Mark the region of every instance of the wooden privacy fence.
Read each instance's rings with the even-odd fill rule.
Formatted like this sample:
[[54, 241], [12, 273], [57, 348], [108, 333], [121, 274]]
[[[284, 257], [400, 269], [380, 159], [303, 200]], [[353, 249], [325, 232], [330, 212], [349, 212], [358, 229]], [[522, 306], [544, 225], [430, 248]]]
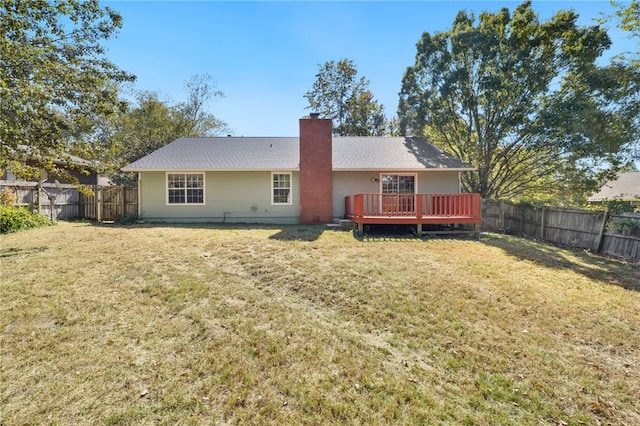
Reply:
[[125, 217], [137, 217], [138, 213], [138, 194], [137, 187], [104, 186], [96, 188], [92, 195], [86, 195], [80, 193], [81, 203], [83, 210], [84, 218], [88, 219], [90, 218], [99, 221], [113, 221]]
[[[484, 200], [482, 208], [483, 225], [487, 230], [512, 234], [518, 234], [570, 247], [588, 249], [595, 253], [612, 256], [634, 261], [640, 261], [640, 214], [610, 214], [606, 211], [592, 211], [575, 209], [540, 207], [517, 205], [506, 201]], [[616, 230], [615, 223], [627, 222], [626, 229]]]
[[138, 211], [138, 192], [136, 187], [106, 186], [95, 186], [87, 187], [88, 192], [80, 191], [76, 186], [63, 184], [59, 187], [51, 183], [43, 183], [39, 189], [37, 182], [2, 182], [0, 186], [0, 191], [7, 189], [14, 194], [15, 205], [30, 206], [37, 211], [53, 220], [64, 219], [84, 219], [102, 221], [114, 221], [124, 217], [137, 217]]

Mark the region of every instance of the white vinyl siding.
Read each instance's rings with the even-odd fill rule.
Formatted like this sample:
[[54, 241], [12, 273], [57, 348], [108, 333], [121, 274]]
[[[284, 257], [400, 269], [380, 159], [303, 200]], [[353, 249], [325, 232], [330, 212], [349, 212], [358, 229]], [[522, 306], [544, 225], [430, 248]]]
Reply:
[[[140, 212], [142, 219], [151, 222], [187, 223], [212, 222], [295, 224], [299, 222], [298, 190], [299, 184], [299, 172], [279, 172], [282, 173], [291, 173], [291, 190], [290, 194], [291, 204], [272, 205], [272, 171], [217, 171], [195, 172], [204, 174], [204, 199], [207, 204], [167, 204], [167, 183], [166, 172], [141, 172], [139, 185], [140, 191]], [[189, 172], [173, 171], [167, 173], [195, 173]]]

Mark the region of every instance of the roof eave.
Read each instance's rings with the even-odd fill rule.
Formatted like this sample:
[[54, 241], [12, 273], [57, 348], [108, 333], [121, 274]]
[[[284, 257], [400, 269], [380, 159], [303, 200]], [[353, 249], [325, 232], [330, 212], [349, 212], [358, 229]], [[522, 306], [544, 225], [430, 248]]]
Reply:
[[[299, 171], [299, 168], [284, 168], [280, 167], [274, 168], [226, 168], [206, 169], [176, 168], [136, 168], [124, 167], [120, 169], [125, 172], [209, 172], [245, 172], [284, 171]], [[461, 172], [476, 171], [476, 168], [401, 168], [386, 167], [382, 168], [333, 168], [332, 171], [337, 172]]]

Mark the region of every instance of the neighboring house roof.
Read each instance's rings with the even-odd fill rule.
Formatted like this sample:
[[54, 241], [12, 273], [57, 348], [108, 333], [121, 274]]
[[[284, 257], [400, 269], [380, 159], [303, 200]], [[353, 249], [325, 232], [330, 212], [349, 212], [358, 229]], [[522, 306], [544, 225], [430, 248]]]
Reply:
[[103, 176], [98, 176], [97, 179], [97, 184], [100, 186], [114, 186], [115, 184], [109, 177]]
[[600, 191], [592, 195], [588, 200], [590, 202], [594, 202], [617, 199], [630, 200], [636, 198], [640, 198], [640, 172], [628, 172], [620, 174], [618, 178], [615, 180], [607, 182], [600, 190]]
[[[299, 170], [299, 137], [208, 137], [206, 138], [180, 138], [127, 166], [122, 170], [135, 172], [148, 171], [179, 170], [183, 171], [204, 170]], [[476, 169], [419, 138], [401, 137], [333, 137], [332, 144], [333, 170], [423, 170], [427, 169], [466, 170]]]
[[[63, 158], [57, 158], [53, 159], [53, 163], [60, 165], [67, 165], [80, 166], [90, 168], [96, 168], [96, 164], [92, 162], [76, 156], [67, 153], [63, 153]], [[25, 158], [31, 158], [38, 159], [40, 155], [33, 155], [32, 148], [26, 145], [18, 145], [16, 151], [18, 156]]]

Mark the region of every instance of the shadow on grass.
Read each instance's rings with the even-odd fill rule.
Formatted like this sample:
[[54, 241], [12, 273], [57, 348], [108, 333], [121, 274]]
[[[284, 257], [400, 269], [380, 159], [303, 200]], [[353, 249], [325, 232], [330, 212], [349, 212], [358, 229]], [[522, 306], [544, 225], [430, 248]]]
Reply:
[[498, 234], [483, 233], [479, 243], [502, 249], [510, 255], [523, 260], [531, 261], [549, 268], [555, 268], [570, 269], [592, 279], [619, 286], [629, 290], [640, 291], [640, 266], [623, 260], [612, 259], [596, 255], [582, 249], [562, 248], [542, 242]]
[[204, 222], [206, 223], [179, 223], [157, 222], [141, 223], [137, 222], [133, 223], [105, 222], [91, 222], [92, 225], [98, 227], [110, 227], [134, 229], [137, 228], [168, 228], [223, 230], [243, 230], [247, 231], [256, 230], [273, 230], [275, 233], [269, 237], [269, 239], [285, 241], [314, 241], [318, 239], [326, 229], [324, 225], [288, 225], [266, 224], [234, 223]]
[[434, 234], [429, 234], [430, 231], [436, 232], [445, 230], [448, 231], [453, 231], [453, 228], [443, 227], [433, 227], [425, 226], [423, 229], [425, 235], [418, 235], [416, 225], [385, 225], [365, 225], [363, 235], [354, 230], [353, 234], [355, 239], [362, 242], [408, 241], [411, 240], [417, 240], [428, 241], [436, 239], [458, 239], [463, 240], [476, 238], [471, 234], [466, 233], [462, 229], [460, 233]]
[[422, 239], [419, 235], [416, 234], [416, 229], [414, 226], [398, 225], [364, 225], [364, 232], [361, 234], [354, 230], [353, 235], [356, 240], [363, 242], [374, 242], [397, 241], [415, 240]]
[[48, 248], [44, 246], [38, 246], [40, 247], [23, 248], [25, 249], [16, 248], [0, 249], [0, 258], [6, 258], [16, 256], [24, 255], [28, 255], [45, 251]]
[[285, 227], [275, 234], [271, 235], [269, 239], [284, 241], [314, 241], [318, 239], [326, 229], [324, 226], [318, 225], [312, 226], [297, 226]]

